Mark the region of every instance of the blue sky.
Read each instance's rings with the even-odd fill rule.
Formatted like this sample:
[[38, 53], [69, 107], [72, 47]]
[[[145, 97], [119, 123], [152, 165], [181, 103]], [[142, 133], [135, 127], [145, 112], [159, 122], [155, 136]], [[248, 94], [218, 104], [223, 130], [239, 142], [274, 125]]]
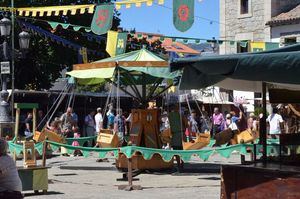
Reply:
[[[129, 30], [135, 28], [138, 32], [160, 33], [169, 36], [193, 37], [207, 39], [214, 37], [219, 38], [219, 24], [215, 22], [212, 22], [195, 17], [195, 20], [192, 28], [185, 32], [184, 33], [177, 31], [173, 25], [172, 16], [172, 10], [158, 5], [154, 3], [149, 7], [144, 4], [140, 8], [136, 8], [133, 4], [131, 8], [127, 9], [123, 7], [119, 10], [121, 14], [121, 26]], [[203, 17], [215, 21], [219, 21], [219, 0], [195, 0], [195, 16]], [[165, 0], [164, 6], [172, 8], [172, 0]], [[157, 2], [156, 0], [153, 2]]]

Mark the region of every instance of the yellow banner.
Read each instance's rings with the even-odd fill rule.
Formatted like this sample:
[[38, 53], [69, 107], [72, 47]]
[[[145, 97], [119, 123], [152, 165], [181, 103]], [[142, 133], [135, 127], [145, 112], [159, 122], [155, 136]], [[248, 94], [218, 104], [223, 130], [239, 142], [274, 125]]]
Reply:
[[251, 52], [257, 52], [264, 51], [266, 48], [265, 42], [251, 42], [250, 44]]
[[118, 38], [118, 32], [114, 31], [108, 31], [107, 34], [107, 41], [106, 50], [108, 54], [112, 57], [116, 55], [117, 40]]
[[144, 2], [147, 6], [152, 6], [155, 1], [160, 5], [164, 4], [164, 0], [125, 0], [121, 1], [115, 2], [115, 6], [117, 10], [121, 9], [122, 6], [125, 6], [125, 8], [131, 8], [132, 5], [135, 5], [137, 7], [141, 7]]
[[[34, 17], [39, 16], [39, 17], [46, 16], [57, 16], [61, 14], [66, 15], [69, 13], [72, 15], [74, 15], [78, 13], [80, 14], [84, 14], [86, 11], [91, 14], [93, 14], [95, 5], [93, 4], [90, 4], [86, 5], [75, 5], [59, 6], [39, 7], [18, 8], [15, 8], [14, 11], [16, 11], [18, 16], [26, 16], [26, 17], [30, 16]], [[10, 7], [0, 7], [0, 10], [8, 11], [12, 11]]]

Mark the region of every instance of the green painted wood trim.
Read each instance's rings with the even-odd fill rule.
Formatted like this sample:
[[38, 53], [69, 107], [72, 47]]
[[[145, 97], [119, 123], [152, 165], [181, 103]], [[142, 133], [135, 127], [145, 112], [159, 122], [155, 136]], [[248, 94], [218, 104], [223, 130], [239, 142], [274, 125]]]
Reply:
[[14, 106], [15, 109], [32, 109], [36, 108], [35, 109], [39, 108], [39, 104], [37, 103], [15, 103]]

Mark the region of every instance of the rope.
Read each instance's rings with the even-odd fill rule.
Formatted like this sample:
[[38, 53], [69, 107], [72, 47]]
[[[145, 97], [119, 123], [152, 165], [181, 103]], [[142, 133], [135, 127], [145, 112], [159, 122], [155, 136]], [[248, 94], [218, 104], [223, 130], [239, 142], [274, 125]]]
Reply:
[[[63, 93], [67, 90], [69, 85], [68, 84], [67, 82], [64, 87], [61, 92], [60, 92], [58, 96], [48, 111], [44, 117], [40, 122], [37, 127], [38, 129], [42, 123], [43, 123], [50, 113], [56, 104], [57, 102], [60, 98]], [[51, 119], [51, 117], [50, 117], [47, 122], [49, 122]]]

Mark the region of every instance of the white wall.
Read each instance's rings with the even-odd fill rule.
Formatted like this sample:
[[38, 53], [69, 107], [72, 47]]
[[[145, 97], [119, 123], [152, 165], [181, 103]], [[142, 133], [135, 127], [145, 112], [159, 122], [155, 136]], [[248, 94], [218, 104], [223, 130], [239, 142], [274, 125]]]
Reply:
[[282, 33], [290, 35], [299, 35], [300, 37], [300, 24], [291, 24], [293, 25], [288, 25], [272, 27], [271, 32], [272, 43], [273, 42], [279, 42], [280, 40], [281, 35]]

